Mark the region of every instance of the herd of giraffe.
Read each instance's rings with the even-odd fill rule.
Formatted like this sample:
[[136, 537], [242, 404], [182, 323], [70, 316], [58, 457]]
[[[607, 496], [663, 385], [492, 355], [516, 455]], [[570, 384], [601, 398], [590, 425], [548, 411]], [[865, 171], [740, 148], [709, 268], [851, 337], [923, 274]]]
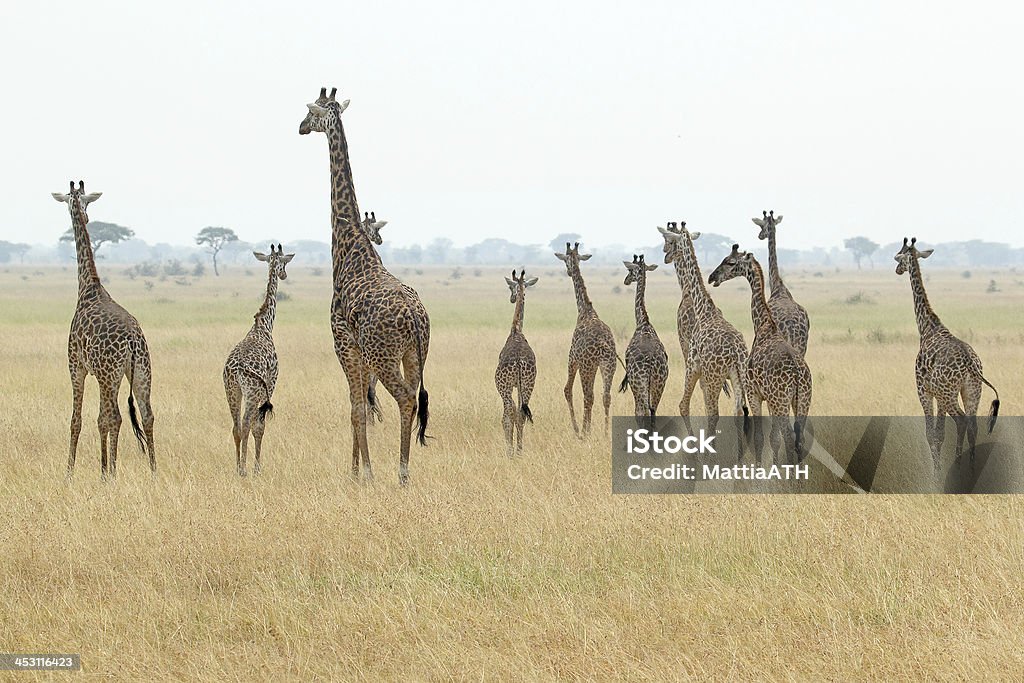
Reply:
[[[336, 354], [348, 381], [351, 410], [352, 476], [372, 478], [366, 423], [381, 415], [375, 394], [378, 382], [395, 398], [401, 415], [399, 482], [407, 485], [414, 421], [417, 441], [425, 446], [429, 409], [423, 375], [430, 342], [430, 319], [416, 291], [390, 274], [373, 245], [381, 245], [380, 229], [387, 223], [358, 208], [342, 115], [350, 101], [337, 102], [337, 89], [322, 88], [299, 127], [300, 136], [318, 131], [327, 137], [330, 163], [333, 287], [330, 319]], [[735, 245], [706, 281], [714, 286], [740, 276], [750, 284], [754, 338], [749, 351], [742, 335], [715, 304], [703, 280], [692, 242], [701, 234], [687, 230], [685, 222], [670, 222], [658, 228], [664, 239], [664, 263], [673, 263], [681, 292], [676, 331], [686, 366], [679, 412], [689, 429], [690, 403], [698, 381], [703, 393], [709, 431], [719, 421], [718, 400], [722, 392], [733, 399], [735, 419], [759, 418], [766, 402], [771, 416], [769, 440], [775, 460], [784, 452], [792, 463], [805, 457], [802, 434], [811, 405], [812, 375], [805, 360], [810, 328], [809, 317], [784, 284], [778, 266], [775, 231], [783, 216], [766, 211], [753, 220], [768, 245], [770, 295], [766, 292], [764, 271], [754, 256]], [[72, 181], [68, 194], [52, 193], [56, 200], [68, 204], [75, 239], [78, 270], [78, 299], [67, 344], [73, 399], [67, 477], [73, 472], [82, 422], [82, 402], [86, 376], [95, 375], [100, 391], [99, 418], [102, 477], [116, 474], [118, 438], [122, 421], [117, 399], [122, 379], [127, 377], [129, 417], [134, 434], [156, 474], [151, 359], [141, 324], [112, 298], [99, 279], [89, 237], [87, 207], [101, 196]], [[592, 255], [579, 253], [579, 244], [567, 243], [565, 253], [555, 253], [573, 282], [578, 314], [568, 354], [568, 378], [564, 389], [572, 430], [582, 439], [591, 430], [596, 374], [602, 377], [605, 432], [610, 425], [612, 388], [617, 363], [625, 369], [619, 391], [632, 390], [636, 418], [653, 421], [669, 377], [668, 355], [645, 309], [647, 273], [657, 268], [638, 255], [626, 262], [626, 286], [635, 283], [635, 331], [621, 360], [612, 331], [600, 318], [587, 292], [580, 265]], [[928, 303], [919, 262], [932, 254], [906, 239], [895, 257], [897, 274], [909, 273], [920, 340], [915, 370], [918, 394], [926, 419], [926, 435], [937, 470], [947, 414], [956, 421], [958, 459], [967, 445], [973, 458], [977, 432], [976, 416], [984, 383], [994, 391], [987, 429], [992, 432], [999, 409], [998, 393], [983, 375], [981, 361], [970, 345], [952, 335]], [[269, 254], [253, 253], [269, 267], [266, 294], [248, 334], [229, 353], [222, 374], [231, 419], [238, 475], [245, 476], [250, 432], [255, 444], [254, 474], [261, 469], [261, 446], [279, 370], [273, 335], [278, 282], [287, 278], [286, 265], [295, 257], [272, 243]], [[514, 269], [507, 280], [514, 309], [511, 331], [499, 356], [494, 382], [503, 405], [502, 423], [509, 456], [522, 451], [524, 423], [534, 421], [529, 405], [537, 375], [537, 359], [523, 331], [526, 291], [538, 280]], [[578, 373], [584, 397], [582, 427], [577, 419], [572, 393]], [[760, 463], [763, 445], [760, 420], [753, 419], [754, 450]]]

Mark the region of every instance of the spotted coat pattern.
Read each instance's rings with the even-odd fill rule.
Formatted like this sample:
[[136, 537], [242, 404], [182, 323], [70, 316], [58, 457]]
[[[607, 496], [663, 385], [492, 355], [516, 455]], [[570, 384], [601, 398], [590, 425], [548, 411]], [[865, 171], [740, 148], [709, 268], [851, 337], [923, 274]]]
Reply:
[[113, 299], [102, 284], [98, 275], [87, 228], [89, 220], [86, 207], [103, 193], [85, 194], [84, 182], [80, 181], [77, 190], [72, 181], [69, 194], [52, 193], [55, 200], [68, 204], [76, 246], [78, 277], [78, 299], [68, 338], [68, 360], [73, 396], [70, 443], [67, 476], [71, 476], [74, 468], [82, 422], [82, 408], [85, 380], [88, 375], [94, 375], [99, 386], [100, 399], [98, 423], [101, 451], [101, 476], [116, 475], [119, 431], [122, 421], [117, 399], [122, 378], [127, 377], [129, 388], [129, 413], [134, 433], [144, 451], [148, 453], [151, 472], [156, 474], [156, 459], [154, 447], [154, 416], [150, 400], [152, 376], [149, 349], [143, 332], [137, 320]]
[[952, 334], [932, 309], [926, 293], [920, 267], [920, 260], [930, 257], [934, 250], [917, 250], [916, 237], [910, 242], [904, 237], [903, 246], [895, 256], [897, 274], [909, 273], [914, 303], [915, 315], [920, 337], [920, 344], [915, 366], [915, 375], [918, 397], [926, 419], [926, 431], [935, 470], [940, 469], [940, 455], [944, 439], [945, 415], [952, 416], [957, 426], [956, 458], [962, 455], [966, 436], [972, 460], [975, 454], [977, 427], [976, 417], [982, 391], [982, 384], [988, 385], [996, 394], [990, 408], [988, 431], [993, 431], [999, 408], [998, 390], [983, 376], [982, 362], [972, 347]]
[[[732, 251], [709, 277], [709, 282], [716, 286], [735, 277], [745, 277], [751, 288], [751, 312], [755, 333], [746, 368], [746, 388], [750, 410], [754, 418], [754, 433], [755, 455], [760, 463], [763, 450], [763, 438], [761, 418], [762, 404], [766, 402], [772, 418], [769, 439], [774, 455], [774, 462], [779, 463], [781, 459], [781, 447], [784, 440], [789, 463], [794, 464], [804, 458], [801, 438], [811, 404], [812, 388], [811, 372], [799, 351], [794, 347], [777, 325], [765, 294], [765, 284], [762, 268], [752, 254], [740, 251], [738, 245], [734, 245]], [[791, 429], [789, 422], [791, 412], [796, 417]]]
[[807, 312], [794, 298], [782, 280], [778, 265], [776, 242], [776, 226], [782, 222], [783, 216], [774, 217], [774, 211], [763, 213], [763, 218], [752, 218], [753, 222], [761, 228], [759, 239], [768, 241], [769, 269], [771, 292], [768, 303], [773, 318], [778, 328], [801, 356], [806, 355], [810, 325]]
[[[533, 421], [529, 403], [537, 376], [536, 357], [523, 331], [526, 290], [536, 284], [537, 277], [527, 279], [524, 270], [518, 274], [513, 270], [511, 279], [506, 277], [506, 282], [510, 289], [510, 302], [515, 306], [511, 330], [499, 355], [495, 375], [495, 385], [503, 405], [502, 424], [509, 456], [523, 451], [523, 428], [526, 420]], [[513, 400], [513, 391], [518, 392], [518, 407]]]
[[[574, 432], [579, 436], [588, 434], [591, 426], [594, 397], [594, 385], [597, 373], [601, 372], [603, 383], [603, 400], [605, 416], [605, 429], [607, 433], [610, 423], [611, 390], [618, 358], [612, 331], [599, 317], [589, 297], [580, 270], [580, 262], [591, 258], [590, 254], [580, 254], [578, 242], [574, 246], [567, 243], [565, 253], [555, 253], [556, 258], [564, 262], [567, 272], [573, 283], [578, 311], [578, 315], [568, 354], [568, 376], [564, 391]], [[584, 396], [584, 408], [582, 433], [578, 425], [573, 402], [573, 386], [578, 372]]]
[[632, 262], [623, 261], [628, 272], [623, 285], [636, 284], [635, 305], [636, 328], [625, 352], [625, 377], [620, 387], [620, 391], [630, 388], [634, 398], [635, 417], [654, 419], [669, 375], [668, 357], [663, 344], [649, 318], [645, 303], [647, 273], [656, 269], [658, 264], [646, 264], [642, 255], [635, 255]]
[[267, 418], [272, 410], [271, 399], [278, 379], [279, 365], [273, 338], [273, 329], [276, 313], [278, 282], [287, 278], [286, 266], [293, 258], [295, 254], [283, 254], [283, 247], [271, 244], [270, 255], [254, 252], [255, 259], [268, 263], [268, 280], [264, 302], [255, 315], [252, 328], [230, 353], [226, 361], [222, 374], [227, 401], [232, 420], [232, 433], [235, 445], [237, 471], [240, 476], [246, 476], [248, 437], [252, 432], [255, 447], [254, 474], [259, 474], [261, 469], [261, 448]]
[[418, 417], [418, 441], [425, 446], [428, 411], [428, 396], [423, 383], [424, 366], [428, 353], [430, 329], [429, 318], [417, 294], [387, 271], [363, 227], [355, 192], [348, 145], [341, 116], [349, 101], [340, 103], [335, 100], [336, 89], [329, 95], [321, 88], [320, 96], [306, 107], [309, 111], [299, 127], [299, 133], [322, 132], [328, 138], [331, 178], [333, 292], [331, 318], [336, 353], [348, 380], [351, 408], [350, 418], [353, 436], [352, 475], [359, 476], [361, 458], [365, 478], [372, 478], [366, 428], [369, 412], [368, 397], [371, 377], [376, 377], [397, 402], [401, 419], [399, 470], [399, 483], [408, 484], [410, 447], [414, 419]]

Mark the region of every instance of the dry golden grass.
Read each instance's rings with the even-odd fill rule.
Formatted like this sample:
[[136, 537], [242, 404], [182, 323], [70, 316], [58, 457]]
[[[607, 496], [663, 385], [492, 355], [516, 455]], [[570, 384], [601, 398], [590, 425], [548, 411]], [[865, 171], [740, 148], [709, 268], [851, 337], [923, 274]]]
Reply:
[[[0, 273], [4, 445], [0, 463], [0, 651], [81, 652], [85, 676], [144, 680], [367, 679], [687, 679], [1015, 678], [1024, 667], [1024, 532], [1016, 497], [924, 496], [720, 496], [612, 497], [609, 443], [600, 431], [584, 443], [571, 437], [561, 387], [575, 310], [565, 270], [553, 262], [527, 300], [526, 330], [541, 364], [524, 458], [506, 460], [492, 370], [512, 313], [501, 274], [489, 269], [449, 281], [449, 269], [402, 275], [418, 288], [431, 313], [434, 331], [427, 373], [432, 412], [430, 448], [413, 448], [410, 488], [397, 487], [397, 414], [390, 397], [384, 400], [387, 421], [370, 429], [377, 484], [356, 484], [347, 477], [350, 448], [347, 389], [334, 356], [327, 322], [329, 276], [293, 268], [275, 332], [282, 368], [260, 478], [238, 479], [220, 373], [225, 356], [250, 323], [264, 286], [261, 267], [183, 285], [157, 281], [151, 290], [112, 271], [108, 288], [142, 323], [152, 346], [159, 477], [153, 482], [125, 426], [116, 484], [99, 482], [95, 382], [89, 379], [77, 470], [71, 486], [63, 485], [70, 398], [64, 352], [75, 292], [74, 272], [18, 270]], [[917, 342], [908, 283], [887, 270], [866, 274], [792, 274], [787, 283], [812, 314], [811, 364], [817, 414], [918, 414], [912, 371]], [[1021, 414], [1024, 287], [1011, 272], [994, 275], [1004, 291], [986, 295], [988, 276], [934, 273], [929, 284], [933, 302], [950, 327], [973, 342], [1009, 414]], [[674, 278], [658, 271], [650, 289], [652, 316], [670, 353], [673, 374], [661, 411], [675, 412], [682, 376], [673, 318], [678, 295]], [[613, 291], [625, 273], [605, 267], [588, 270], [594, 303], [624, 343], [632, 329], [632, 290]], [[732, 283], [713, 292], [724, 311], [751, 338], [745, 283]], [[628, 415], [632, 401], [616, 393], [614, 412]], [[876, 303], [844, 303], [860, 290]]]

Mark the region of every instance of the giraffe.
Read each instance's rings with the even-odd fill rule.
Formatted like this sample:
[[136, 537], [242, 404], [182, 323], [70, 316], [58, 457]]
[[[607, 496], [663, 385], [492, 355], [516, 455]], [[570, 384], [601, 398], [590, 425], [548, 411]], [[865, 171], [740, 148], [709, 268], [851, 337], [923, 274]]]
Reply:
[[248, 333], [230, 352], [222, 373], [227, 401], [233, 424], [232, 431], [236, 452], [236, 465], [239, 476], [246, 476], [248, 438], [251, 430], [255, 443], [254, 474], [259, 474], [261, 467], [261, 446], [267, 417], [273, 414], [271, 400], [278, 376], [278, 360], [272, 335], [276, 312], [276, 297], [279, 280], [287, 279], [286, 265], [294, 258], [294, 254], [284, 255], [282, 245], [271, 245], [269, 255], [253, 251], [256, 260], [268, 263], [268, 280], [264, 302], [254, 316], [254, 324]]
[[[774, 453], [774, 462], [778, 463], [783, 439], [790, 463], [795, 464], [803, 459], [801, 439], [811, 402], [812, 386], [811, 373], [803, 357], [778, 326], [766, 296], [763, 270], [752, 254], [740, 251], [738, 244], [734, 244], [731, 252], [711, 274], [707, 281], [717, 287], [722, 283], [736, 277], [746, 277], [751, 289], [751, 312], [755, 333], [746, 368], [746, 389], [749, 407], [754, 417], [755, 456], [760, 464], [763, 444], [761, 426], [762, 403], [767, 402], [772, 418], [769, 440]], [[788, 418], [791, 408], [795, 418], [793, 429], [789, 429]]]
[[[1000, 405], [997, 389], [983, 376], [981, 360], [970, 345], [954, 336], [941, 321], [930, 305], [921, 273], [920, 260], [930, 257], [934, 249], [917, 250], [915, 237], [909, 241], [904, 237], [902, 248], [895, 256], [897, 274], [909, 273], [920, 342], [915, 368], [915, 375], [918, 397], [925, 415], [926, 431], [935, 470], [939, 470], [941, 450], [944, 438], [945, 415], [951, 415], [957, 426], [956, 459], [962, 455], [965, 435], [967, 437], [972, 463], [974, 458], [977, 432], [976, 417], [981, 395], [983, 382], [993, 390], [995, 397], [990, 406], [988, 432], [994, 428]], [[937, 403], [938, 413], [934, 412]]]
[[805, 356], [809, 338], [810, 323], [806, 310], [795, 300], [783, 281], [779, 272], [776, 245], [776, 226], [782, 222], [783, 216], [774, 217], [774, 210], [769, 212], [763, 211], [762, 218], [752, 218], [753, 222], [760, 227], [759, 240], [768, 240], [769, 271], [771, 292], [768, 303], [774, 321], [779, 329], [801, 356]]
[[654, 420], [669, 374], [668, 357], [655, 329], [650, 321], [645, 304], [645, 296], [647, 273], [658, 268], [657, 264], [646, 264], [643, 255], [634, 255], [632, 262], [622, 261], [628, 272], [624, 282], [626, 286], [636, 282], [635, 307], [636, 328], [625, 353], [625, 375], [618, 390], [623, 393], [628, 386], [633, 392], [636, 417]]
[[578, 371], [584, 397], [584, 409], [582, 435], [589, 435], [594, 399], [594, 384], [597, 372], [601, 371], [604, 389], [603, 400], [605, 416], [605, 433], [609, 430], [610, 418], [611, 389], [618, 356], [612, 331], [599, 317], [589, 297], [580, 269], [580, 262], [591, 259], [592, 254], [580, 254], [578, 241], [574, 246], [567, 242], [565, 253], [555, 253], [556, 258], [564, 262], [567, 272], [573, 283], [578, 311], [578, 316], [568, 355], [568, 378], [564, 390], [574, 432], [580, 437], [581, 432], [577, 422], [573, 402], [573, 385]]
[[[378, 221], [375, 216], [375, 212], [364, 212], [364, 218], [362, 222], [362, 227], [365, 233], [372, 243], [376, 245], [381, 245], [383, 241], [379, 231], [389, 222], [385, 220]], [[383, 413], [376, 399], [376, 392], [377, 378], [371, 374], [369, 379], [368, 386], [367, 399], [369, 414], [380, 422], [383, 422]], [[415, 297], [415, 291], [411, 292]]]
[[[495, 376], [495, 384], [503, 405], [503, 424], [508, 456], [513, 456], [513, 445], [516, 453], [521, 453], [523, 448], [523, 432], [525, 421], [533, 422], [533, 416], [528, 403], [533, 390], [537, 373], [536, 357], [523, 332], [523, 325], [526, 289], [537, 284], [538, 278], [534, 277], [527, 279], [523, 268], [518, 276], [513, 269], [511, 279], [505, 278], [511, 292], [510, 301], [515, 306], [511, 330], [499, 356]], [[515, 406], [512, 399], [513, 390], [518, 391], [519, 408]]]
[[417, 441], [425, 446], [428, 417], [428, 397], [423, 378], [429, 343], [429, 318], [418, 296], [412, 288], [404, 285], [384, 267], [361, 223], [352, 174], [348, 145], [341, 116], [350, 101], [337, 102], [335, 87], [329, 95], [322, 87], [319, 97], [307, 106], [308, 112], [299, 127], [299, 135], [322, 132], [328, 138], [331, 178], [333, 290], [331, 318], [336, 353], [348, 380], [351, 406], [350, 418], [353, 440], [351, 472], [359, 477], [361, 456], [365, 477], [371, 480], [372, 474], [366, 431], [370, 377], [376, 377], [396, 400], [401, 417], [399, 483], [404, 486], [409, 480], [409, 456], [414, 418], [418, 418]]
[[[66, 470], [69, 480], [73, 472], [82, 422], [82, 403], [86, 377], [91, 374], [96, 377], [100, 392], [100, 405], [98, 421], [101, 451], [101, 477], [116, 476], [119, 431], [122, 421], [117, 399], [122, 377], [128, 380], [128, 408], [133, 431], [144, 453], [148, 453], [151, 472], [156, 475], [156, 459], [154, 447], [154, 417], [150, 400], [152, 376], [148, 345], [139, 322], [113, 299], [102, 284], [98, 275], [87, 228], [87, 206], [101, 197], [102, 193], [85, 193], [84, 182], [80, 180], [77, 190], [71, 180], [69, 194], [51, 193], [55, 200], [68, 204], [75, 238], [78, 275], [78, 299], [70, 330], [68, 344], [68, 361], [73, 393], [73, 399], [69, 456]], [[138, 415], [134, 404], [138, 397]]]
[[745, 372], [747, 354], [743, 337], [735, 327], [729, 323], [710, 297], [703, 282], [693, 245], [694, 234], [687, 230], [685, 222], [667, 222], [666, 228], [658, 228], [664, 239], [664, 263], [677, 263], [677, 274], [680, 286], [689, 295], [694, 307], [694, 325], [687, 353], [683, 396], [679, 406], [680, 413], [689, 428], [689, 414], [692, 395], [698, 381], [701, 385], [710, 432], [714, 432], [719, 418], [718, 397], [726, 379], [730, 380], [734, 389], [735, 415], [746, 417], [747, 408], [744, 404]]

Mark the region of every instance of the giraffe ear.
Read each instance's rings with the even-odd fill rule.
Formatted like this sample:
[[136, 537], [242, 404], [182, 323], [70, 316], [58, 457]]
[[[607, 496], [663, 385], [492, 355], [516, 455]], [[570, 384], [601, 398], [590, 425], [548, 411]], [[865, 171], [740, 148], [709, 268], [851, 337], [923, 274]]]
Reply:
[[580, 254], [579, 256], [579, 260], [584, 261], [588, 260], [593, 256], [590, 254]]
[[691, 232], [690, 235], [691, 240], [695, 240], [699, 239], [702, 233], [698, 231], [694, 231], [696, 232]]
[[382, 228], [388, 224], [388, 220], [381, 220], [374, 223], [373, 222], [373, 227], [378, 230]]
[[292, 253], [290, 254], [284, 255], [282, 258], [282, 262], [283, 264], [287, 264], [291, 262], [295, 255], [296, 254]]
[[918, 254], [918, 258], [924, 259], [930, 257], [934, 251], [934, 249], [927, 249], [929, 250], [919, 251]]
[[652, 271], [658, 268], [658, 264], [646, 264], [646, 270], [648, 271]]
[[515, 286], [515, 282], [509, 278], [505, 276], [505, 280], [507, 284], [510, 288], [514, 288]]
[[346, 99], [340, 104], [339, 113], [339, 114], [344, 112], [350, 104], [350, 100]]
[[254, 251], [253, 253], [256, 259], [265, 263], [268, 259], [267, 255], [263, 253]]
[[777, 225], [781, 223], [783, 219], [783, 215], [779, 215], [775, 217], [775, 224]]
[[532, 277], [527, 280], [523, 283], [527, 287], [531, 287], [535, 285], [538, 281], [538, 277]]
[[68, 194], [57, 193], [55, 192], [50, 194], [56, 201], [64, 203], [68, 201]]
[[763, 228], [765, 224], [763, 219], [757, 218], [756, 217], [751, 219], [753, 223]]
[[320, 116], [327, 114], [327, 109], [317, 104], [313, 103], [309, 103], [307, 106], [310, 112], [315, 115]]
[[557, 252], [553, 254], [560, 260], [564, 262], [567, 258], [565, 254]]
[[634, 262], [624, 261], [622, 261], [623, 265], [628, 269], [626, 270], [630, 269], [633, 264], [634, 266]]
[[83, 206], [87, 206], [98, 199], [103, 195], [100, 191], [96, 193], [92, 193], [82, 196], [81, 199]]

